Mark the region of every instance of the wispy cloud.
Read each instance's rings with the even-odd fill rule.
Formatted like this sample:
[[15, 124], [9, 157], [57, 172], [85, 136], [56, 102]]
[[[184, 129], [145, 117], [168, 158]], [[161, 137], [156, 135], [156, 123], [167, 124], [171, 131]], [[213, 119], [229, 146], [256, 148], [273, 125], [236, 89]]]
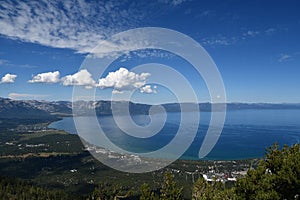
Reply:
[[49, 97], [49, 95], [34, 94], [18, 93], [9, 93], [8, 97], [12, 99], [18, 100], [37, 99], [35, 100], [39, 99], [43, 99], [47, 97]]
[[279, 57], [278, 61], [281, 62], [287, 61], [291, 59], [292, 56], [288, 54], [281, 54]]
[[252, 29], [244, 30], [243, 28], [243, 32], [241, 37], [243, 40], [248, 39], [250, 39], [258, 37], [266, 37], [271, 36], [277, 32], [278, 32], [278, 29], [277, 28], [269, 27], [270, 28], [262, 29]]
[[171, 2], [170, 0], [171, 4], [177, 6], [187, 1], [188, 0], [171, 0]]
[[8, 60], [0, 59], [0, 65], [4, 65], [8, 63]]
[[216, 15], [216, 11], [212, 10], [206, 10], [200, 11], [196, 13], [191, 13], [193, 12], [189, 9], [185, 11], [185, 14], [190, 15], [196, 18], [208, 18], [215, 17]]
[[[147, 19], [147, 16], [151, 15], [150, 7], [154, 8], [154, 4], [150, 2], [136, 1], [125, 0], [125, 1], [112, 0], [104, 1], [88, 1], [82, 0], [68, 1], [58, 0], [50, 1], [46, 0], [34, 1], [18, 1], [8, 0], [0, 3], [0, 34], [4, 35], [11, 38], [58, 48], [69, 48], [81, 53], [90, 53], [93, 48], [101, 41], [105, 40], [109, 36], [118, 32], [139, 26], [140, 21]], [[172, 0], [167, 2], [170, 5], [178, 5], [184, 2], [184, 0]], [[161, 3], [161, 1], [157, 1], [155, 6], [157, 7], [157, 3]]]
[[154, 49], [143, 49], [145, 50], [133, 51], [132, 52], [125, 54], [123, 54], [121, 59], [120, 62], [125, 62], [133, 58], [159, 58], [170, 59], [175, 57], [175, 55], [171, 53], [162, 50]]
[[36, 66], [28, 64], [18, 64], [12, 63], [12, 62], [8, 60], [0, 59], [0, 68], [1, 66], [8, 67], [13, 67], [28, 68], [38, 68], [38, 66]]
[[7, 83], [14, 83], [17, 76], [18, 75], [13, 74], [9, 74], [9, 73], [5, 75], [1, 78], [0, 84]]
[[202, 12], [201, 12], [199, 16], [204, 16], [205, 17], [213, 15], [215, 15], [215, 11], [210, 10], [206, 10]]
[[201, 44], [205, 46], [209, 46], [213, 47], [218, 46], [226, 46], [234, 44], [236, 42], [236, 38], [234, 37], [228, 37], [220, 35], [219, 35], [215, 37], [204, 38], [201, 40]]
[[117, 58], [118, 56], [123, 55], [129, 56], [130, 52], [141, 49], [152, 48], [153, 44], [147, 40], [152, 37], [146, 32], [141, 30], [141, 33], [145, 35], [141, 36], [143, 37], [143, 39], [139, 38], [139, 40], [134, 41], [132, 40], [132, 36], [127, 36], [127, 35], [119, 37], [115, 37], [110, 40], [105, 41], [101, 42], [101, 43], [100, 47], [95, 48], [92, 52], [92, 56], [95, 56], [100, 58], [105, 57], [113, 57]]
[[245, 32], [244, 31], [243, 36], [248, 37], [249, 36], [250, 37], [254, 37], [260, 34], [260, 31], [250, 30], [249, 30]]
[[220, 34], [219, 34], [216, 36], [209, 37], [203, 38], [201, 40], [201, 44], [205, 46], [215, 47], [218, 46], [227, 46], [236, 44], [240, 42], [240, 41], [253, 39], [259, 37], [264, 37], [270, 36], [276, 32], [276, 29], [274, 28], [270, 28], [263, 30], [259, 30], [249, 29], [247, 30], [243, 29], [239, 35], [227, 36]]
[[274, 34], [273, 33], [277, 30], [274, 28], [269, 28], [265, 30], [264, 33], [268, 35]]
[[166, 4], [168, 4], [174, 6], [178, 6], [185, 2], [189, 1], [187, 0], [160, 0], [160, 2], [162, 2]]
[[0, 16], [0, 33], [9, 37], [53, 47], [64, 48], [71, 48], [83, 53], [88, 52], [99, 42], [111, 34], [121, 30], [125, 27], [131, 27], [132, 23], [143, 17], [143, 14], [138, 11], [129, 7], [125, 7], [121, 1], [91, 1], [87, 2], [83, 0], [69, 1], [52, 1], [43, 0], [39, 1], [6, 1], [1, 3]]
[[278, 62], [285, 62], [295, 60], [295, 59], [299, 59], [300, 55], [300, 52], [295, 52], [293, 53], [284, 53], [279, 55], [278, 58]]
[[41, 73], [34, 76], [33, 76], [32, 80], [27, 81], [30, 83], [56, 83], [60, 81], [60, 72], [58, 71], [54, 71], [56, 72], [51, 72]]

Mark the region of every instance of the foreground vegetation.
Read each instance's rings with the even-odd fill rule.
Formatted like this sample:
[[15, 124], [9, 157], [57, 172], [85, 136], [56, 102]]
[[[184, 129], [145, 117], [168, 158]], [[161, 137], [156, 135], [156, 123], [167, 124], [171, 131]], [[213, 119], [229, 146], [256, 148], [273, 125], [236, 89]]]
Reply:
[[[249, 170], [246, 176], [237, 180], [237, 183], [232, 187], [228, 188], [224, 183], [215, 181], [211, 182], [208, 182], [202, 178], [199, 178], [193, 187], [192, 194], [192, 199], [199, 200], [212, 200], [217, 199], [224, 200], [228, 199], [255, 200], [300, 199], [300, 145], [298, 144], [291, 147], [285, 146], [281, 149], [276, 144], [267, 150], [266, 159], [261, 161], [256, 169]], [[183, 199], [182, 191], [184, 189], [177, 184], [174, 180], [174, 176], [170, 172], [166, 172], [160, 190], [152, 190], [147, 183], [143, 184], [138, 195], [141, 200], [155, 199], [168, 200]], [[104, 187], [98, 187], [95, 190], [91, 199], [112, 199], [119, 196], [123, 198], [128, 198], [132, 195], [129, 191], [127, 194], [118, 194], [118, 190], [114, 190], [110, 195]]]
[[208, 183], [201, 179], [196, 182], [193, 189], [193, 199], [239, 199], [246, 200], [251, 199], [255, 200], [296, 199], [300, 199], [300, 143], [290, 147], [284, 146], [282, 149], [276, 144], [267, 149], [266, 158], [260, 162], [257, 168], [249, 170], [246, 176], [243, 178], [238, 179], [235, 186], [231, 188], [226, 188], [223, 183], [218, 182]]
[[61, 190], [52, 190], [36, 186], [27, 182], [16, 179], [8, 178], [4, 177], [0, 177], [0, 199], [19, 200], [31, 199], [42, 200], [49, 199], [54, 200], [69, 199], [73, 199], [72, 195], [68, 194]]
[[[261, 160], [219, 161], [177, 161], [165, 168], [155, 172], [140, 174], [133, 174], [116, 171], [95, 160], [84, 148], [78, 136], [69, 134], [63, 131], [46, 129], [47, 122], [42, 121], [38, 125], [29, 123], [21, 126], [16, 124], [6, 127], [0, 131], [0, 199], [103, 199], [107, 200], [114, 199], [158, 199], [166, 200], [185, 199], [293, 199], [300, 199], [300, 145], [288, 146], [281, 148], [277, 145], [270, 147], [267, 151], [265, 159]], [[215, 176], [215, 181], [206, 181], [201, 174], [208, 173], [213, 170], [216, 175], [222, 173], [227, 175], [233, 172], [244, 171], [245, 175], [237, 177], [237, 182], [223, 182]]]

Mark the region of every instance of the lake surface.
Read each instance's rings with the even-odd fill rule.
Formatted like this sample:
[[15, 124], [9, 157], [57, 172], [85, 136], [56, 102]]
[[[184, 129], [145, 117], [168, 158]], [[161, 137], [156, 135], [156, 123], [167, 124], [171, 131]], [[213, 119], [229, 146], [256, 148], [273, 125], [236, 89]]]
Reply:
[[[204, 159], [225, 160], [237, 159], [256, 158], [263, 157], [265, 153], [265, 148], [270, 146], [276, 142], [281, 145], [285, 144], [290, 145], [300, 142], [300, 110], [241, 110], [237, 111], [228, 111], [225, 124], [221, 135], [213, 150]], [[157, 150], [169, 143], [174, 137], [179, 127], [181, 114], [179, 113], [168, 113], [166, 123], [159, 133], [149, 138], [136, 138], [126, 134], [118, 128], [112, 116], [108, 116], [98, 117], [99, 123], [109, 139], [118, 146], [128, 151], [139, 152], [147, 152]], [[186, 152], [182, 155], [181, 159], [198, 159], [198, 153], [208, 128], [210, 117], [210, 112], [200, 112], [201, 119], [199, 125], [196, 137]], [[49, 125], [50, 128], [61, 129], [73, 134], [77, 134], [73, 118], [69, 117], [59, 121], [55, 122]], [[91, 123], [91, 117], [78, 117], [84, 126], [85, 131], [93, 132], [100, 128], [98, 124]], [[132, 117], [136, 123], [143, 126], [149, 124], [149, 116], [138, 115]], [[187, 137], [189, 137], [189, 128], [198, 124], [191, 124], [185, 129]], [[157, 114], [154, 116], [159, 118], [161, 114]], [[188, 116], [193, 117], [192, 112]]]

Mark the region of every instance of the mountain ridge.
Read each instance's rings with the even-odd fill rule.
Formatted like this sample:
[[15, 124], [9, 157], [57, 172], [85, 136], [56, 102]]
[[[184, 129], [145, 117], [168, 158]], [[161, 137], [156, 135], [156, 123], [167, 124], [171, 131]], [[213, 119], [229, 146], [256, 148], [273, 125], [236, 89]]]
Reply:
[[[122, 114], [125, 108], [129, 107], [130, 114], [148, 114], [151, 107], [157, 107], [161, 106], [168, 112], [180, 112], [180, 105], [183, 106], [185, 111], [195, 111], [198, 104], [200, 111], [208, 112], [212, 110], [212, 104], [208, 102], [204, 103], [167, 103], [159, 105], [154, 105], [130, 102], [122, 101], [109, 101], [105, 100], [95, 101], [78, 101], [74, 102], [66, 101], [50, 101], [28, 100], [16, 100], [0, 97], [0, 118], [26, 118], [31, 119], [50, 118], [62, 116], [72, 116], [72, 103], [78, 115], [88, 115], [95, 112], [96, 109], [96, 115], [112, 115], [112, 104], [114, 107], [114, 114]], [[226, 104], [227, 111], [233, 110], [262, 109], [260, 110], [281, 109], [300, 109], [300, 103], [225, 103], [216, 103], [214, 106], [214, 111], [221, 111]]]

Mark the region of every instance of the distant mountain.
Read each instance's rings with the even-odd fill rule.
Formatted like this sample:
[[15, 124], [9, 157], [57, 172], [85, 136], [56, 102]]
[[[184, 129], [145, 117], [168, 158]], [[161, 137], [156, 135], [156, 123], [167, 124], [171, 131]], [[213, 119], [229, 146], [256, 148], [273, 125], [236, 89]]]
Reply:
[[124, 109], [126, 108], [127, 109], [129, 104], [129, 110], [131, 114], [148, 114], [149, 108], [150, 110], [151, 105], [134, 103], [130, 102], [118, 101], [95, 101], [97, 102], [91, 101], [78, 101], [74, 103], [74, 113], [75, 113], [79, 115], [90, 115], [94, 113], [96, 111], [97, 115], [112, 115], [112, 106], [115, 108], [114, 112], [121, 115], [125, 113]]
[[18, 101], [9, 99], [1, 98], [0, 99], [0, 118], [11, 119], [51, 119], [55, 118], [55, 117], [45, 110], [43, 110], [35, 106], [27, 101]]
[[29, 104], [33, 107], [38, 109], [41, 110], [45, 111], [49, 113], [58, 115], [61, 114], [72, 114], [72, 103], [68, 101], [63, 101], [51, 102], [45, 101], [27, 100], [29, 101], [24, 101]]
[[[113, 104], [115, 111], [116, 114], [125, 114], [124, 109], [128, 109], [128, 102], [117, 101], [113, 102], [107, 101], [99, 101], [95, 102], [91, 101], [90, 102], [84, 101], [74, 103], [76, 109], [75, 112], [80, 115], [92, 115], [96, 111], [97, 115], [112, 115], [112, 111], [111, 108]], [[236, 103], [232, 103], [224, 104], [220, 103], [218, 104], [214, 104], [214, 111], [222, 111], [224, 108], [224, 106], [227, 106], [227, 110], [235, 110], [258, 109], [300, 109], [300, 104], [258, 104]], [[208, 112], [212, 111], [212, 103], [198, 103], [200, 104], [190, 103], [181, 103], [183, 104], [175, 103], [169, 103], [160, 105], [169, 113], [174, 112], [181, 112], [181, 107], [185, 108], [183, 110], [188, 112], [192, 112], [197, 110], [197, 105], [199, 106], [200, 111], [204, 112]], [[131, 114], [148, 114], [149, 110], [153, 105], [141, 104], [129, 102], [129, 110]], [[158, 105], [154, 105], [154, 107], [158, 107]]]
[[300, 109], [300, 103], [283, 103], [279, 104], [269, 103], [228, 103], [227, 106], [227, 110], [238, 110], [255, 109], [270, 110], [287, 109]]
[[[34, 119], [47, 118], [52, 118], [56, 116], [70, 116], [72, 113], [72, 103], [68, 101], [60, 101], [54, 102], [31, 100], [13, 100], [5, 98], [0, 98], [0, 118]], [[128, 109], [129, 104], [129, 110], [131, 114], [148, 114], [149, 110], [152, 106], [151, 105], [135, 103], [131, 102], [119, 101], [78, 101], [74, 103], [75, 113], [79, 115], [91, 115], [96, 111], [96, 115], [112, 115], [112, 106], [115, 108], [114, 112], [121, 115], [125, 113], [123, 109]], [[226, 103], [227, 111], [234, 110], [259, 109], [300, 109], [300, 103], [296, 104], [281, 104], [259, 103]], [[195, 111], [197, 104], [189, 103], [184, 103], [180, 104], [176, 103], [169, 103], [160, 105], [168, 112], [180, 112], [180, 106], [184, 107], [184, 110], [189, 112]], [[211, 111], [211, 103], [200, 103], [198, 104], [200, 111], [208, 112]], [[214, 104], [214, 111], [220, 111], [226, 104]], [[158, 105], [154, 105], [154, 107], [158, 107]]]
[[[289, 109], [300, 109], [300, 103], [289, 104], [287, 103], [280, 104], [264, 103], [226, 103], [228, 104], [222, 103], [216, 103], [218, 104], [214, 104], [214, 111], [220, 111], [224, 109], [224, 105], [225, 106], [227, 111], [238, 110], [252, 110], [257, 109], [264, 110], [268, 110]], [[178, 103], [171, 103], [169, 104], [163, 104], [162, 106], [165, 108], [167, 112], [178, 112], [180, 111], [180, 107]], [[213, 111], [212, 110], [212, 104], [210, 103], [200, 103], [198, 104], [200, 111], [207, 112]], [[184, 107], [186, 111], [194, 111], [195, 107], [195, 104], [191, 103], [184, 103], [180, 105]]]

